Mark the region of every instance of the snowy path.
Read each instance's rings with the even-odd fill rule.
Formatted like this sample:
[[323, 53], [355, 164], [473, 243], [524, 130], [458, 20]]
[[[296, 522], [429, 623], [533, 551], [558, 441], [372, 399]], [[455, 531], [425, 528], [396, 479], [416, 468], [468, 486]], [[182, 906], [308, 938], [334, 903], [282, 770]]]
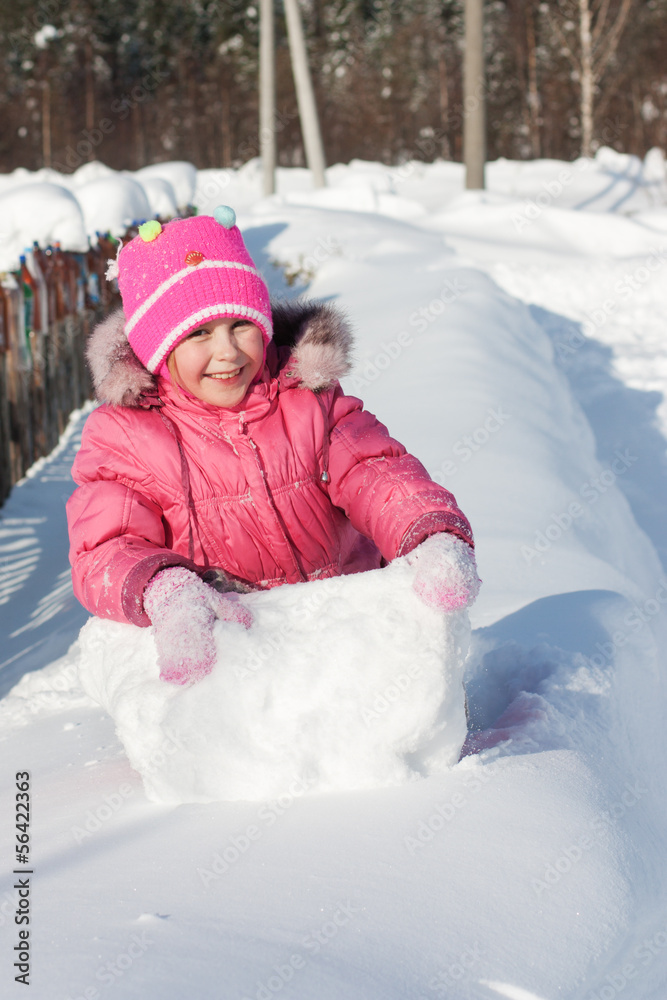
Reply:
[[[295, 782], [270, 802], [219, 802], [169, 806], [149, 804], [106, 715], [81, 693], [69, 644], [85, 617], [67, 593], [62, 508], [80, 421], [63, 447], [1, 509], [7, 602], [0, 606], [4, 692], [26, 671], [35, 670], [1, 704], [4, 816], [10, 817], [15, 770], [30, 769], [34, 787], [33, 995], [40, 1000], [196, 996], [202, 1000], [312, 1000], [417, 1000], [438, 995], [457, 1000], [663, 1000], [667, 986], [665, 654], [665, 443], [661, 388], [667, 350], [659, 335], [665, 305], [659, 271], [627, 300], [619, 292], [609, 320], [582, 340], [579, 325], [650, 252], [656, 229], [602, 212], [593, 215], [550, 208], [522, 236], [510, 220], [521, 204], [484, 205], [469, 199], [424, 218], [399, 199], [369, 188], [363, 164], [345, 175], [376, 210], [352, 210], [331, 192], [247, 205], [248, 242], [257, 257], [312, 269], [309, 292], [345, 304], [359, 332], [358, 365], [348, 384], [455, 494], [474, 523], [484, 588], [474, 614], [467, 687], [473, 723], [466, 756], [447, 772], [393, 787], [314, 796]], [[16, 897], [9, 874], [0, 885], [0, 976], [10, 984]], [[2, 819], [0, 857], [13, 858], [10, 822]], [[426, 186], [422, 202], [437, 210], [436, 186]]]
[[0, 511], [0, 634], [3, 640], [0, 655], [0, 697], [7, 693], [25, 672], [37, 669], [66, 652], [77, 633], [88, 617], [73, 596], [68, 561], [68, 539], [64, 522], [65, 504], [72, 491], [71, 464], [79, 445], [85, 413], [73, 415], [60, 444], [50, 456], [33, 466], [31, 474], [16, 487]]

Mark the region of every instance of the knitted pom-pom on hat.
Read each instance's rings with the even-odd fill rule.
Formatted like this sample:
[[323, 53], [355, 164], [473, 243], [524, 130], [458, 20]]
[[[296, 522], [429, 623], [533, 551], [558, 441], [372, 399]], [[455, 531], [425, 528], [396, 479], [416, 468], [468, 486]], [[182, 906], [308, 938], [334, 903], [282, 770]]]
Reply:
[[173, 348], [192, 331], [214, 319], [227, 317], [248, 318], [260, 328], [267, 343], [272, 337], [272, 321], [268, 291], [246, 248], [232, 208], [220, 205], [212, 216], [199, 216], [171, 222], [163, 226], [154, 220], [142, 225], [137, 236], [122, 248], [117, 261], [117, 276], [126, 319], [125, 332], [133, 351], [151, 373], [159, 372]]

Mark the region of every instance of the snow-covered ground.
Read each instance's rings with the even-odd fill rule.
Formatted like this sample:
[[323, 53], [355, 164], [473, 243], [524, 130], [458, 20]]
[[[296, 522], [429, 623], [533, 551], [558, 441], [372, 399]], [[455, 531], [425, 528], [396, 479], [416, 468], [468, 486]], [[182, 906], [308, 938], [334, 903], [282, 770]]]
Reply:
[[[643, 162], [603, 150], [594, 161], [491, 164], [487, 193], [463, 193], [461, 166], [409, 164], [393, 169], [365, 162], [332, 167], [327, 190], [313, 191], [306, 171], [279, 171], [279, 194], [262, 200], [256, 161], [237, 171], [201, 171], [193, 199], [203, 212], [224, 201], [235, 206], [249, 246], [276, 295], [306, 294], [340, 302], [357, 328], [357, 367], [346, 383], [456, 496], [474, 526], [483, 589], [471, 615], [472, 637], [465, 678], [471, 725], [463, 757], [455, 765], [428, 768], [405, 748], [404, 722], [425, 733], [434, 708], [422, 664], [430, 623], [420, 622], [419, 641], [402, 634], [378, 664], [359, 619], [376, 603], [374, 621], [400, 622], [400, 605], [382, 596], [389, 578], [309, 584], [272, 593], [264, 613], [289, 624], [259, 666], [291, 679], [304, 665], [292, 648], [291, 605], [309, 599], [313, 610], [299, 636], [299, 650], [310, 642], [320, 696], [308, 690], [308, 722], [297, 733], [319, 774], [340, 760], [334, 791], [316, 791], [307, 771], [279, 772], [293, 747], [272, 746], [258, 773], [252, 756], [234, 801], [196, 801], [186, 772], [173, 769], [184, 749], [171, 724], [143, 762], [153, 794], [166, 774], [178, 773], [181, 802], [149, 801], [107, 714], [84, 694], [79, 681], [80, 646], [69, 648], [87, 617], [70, 595], [63, 505], [72, 488], [68, 472], [86, 414], [75, 415], [59, 449], [16, 488], [0, 512], [2, 796], [1, 855], [8, 870], [14, 865], [14, 774], [28, 769], [32, 775], [31, 986], [37, 1000], [147, 997], [258, 1000], [400, 1000], [442, 996], [458, 1000], [663, 1000], [667, 990], [666, 747], [667, 467], [667, 344], [661, 330], [667, 311], [667, 193], [663, 158], [655, 151]], [[9, 872], [0, 886], [0, 976], [6, 996], [22, 995], [14, 979], [17, 891]], [[132, 632], [91, 626], [82, 642], [89, 691], [96, 643], [122, 666], [134, 650]], [[320, 645], [334, 638], [345, 652], [335, 665], [352, 685], [367, 663], [372, 688], [361, 689], [358, 709], [321, 671]], [[134, 199], [136, 191], [100, 166], [86, 165], [80, 186], [104, 183]], [[240, 721], [276, 722], [249, 694], [237, 677]], [[169, 164], [149, 171], [157, 198], [160, 179], [185, 191], [188, 168]], [[205, 754], [213, 715], [194, 719], [183, 708], [178, 725], [191, 720]], [[369, 774], [393, 740], [403, 762]], [[229, 741], [240, 762], [249, 746], [241, 724]], [[58, 197], [59, 213], [70, 197], [80, 204], [76, 178]], [[302, 709], [296, 685], [286, 704]], [[31, 175], [24, 184], [59, 181]]]

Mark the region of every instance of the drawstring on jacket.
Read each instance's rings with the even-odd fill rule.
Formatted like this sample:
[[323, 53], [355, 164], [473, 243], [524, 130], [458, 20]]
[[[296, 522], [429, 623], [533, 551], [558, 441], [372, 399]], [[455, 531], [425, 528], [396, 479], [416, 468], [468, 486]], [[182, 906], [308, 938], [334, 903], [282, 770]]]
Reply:
[[181, 479], [183, 491], [187, 501], [188, 511], [188, 532], [189, 536], [188, 545], [188, 553], [190, 561], [194, 561], [194, 539], [192, 525], [192, 520], [195, 515], [194, 503], [192, 498], [189, 469], [187, 461], [182, 444], [178, 435], [173, 421], [165, 415], [161, 408], [159, 412], [165, 425], [176, 441], [179, 452], [181, 463]]
[[320, 476], [320, 482], [327, 483], [331, 480], [328, 469], [329, 459], [329, 426], [328, 411], [321, 396], [318, 392], [314, 392], [322, 413], [324, 424], [323, 449], [322, 452], [322, 472]]
[[[281, 515], [276, 505], [268, 483], [265, 469], [257, 445], [250, 434], [244, 410], [239, 415], [239, 433], [245, 437], [251, 448], [258, 469], [266, 500], [273, 515], [274, 521], [281, 535], [287, 550], [291, 557], [293, 568], [301, 581], [305, 581], [307, 578], [302, 569], [297, 556], [295, 547], [291, 540]], [[279, 556], [276, 554], [276, 561], [279, 562]]]

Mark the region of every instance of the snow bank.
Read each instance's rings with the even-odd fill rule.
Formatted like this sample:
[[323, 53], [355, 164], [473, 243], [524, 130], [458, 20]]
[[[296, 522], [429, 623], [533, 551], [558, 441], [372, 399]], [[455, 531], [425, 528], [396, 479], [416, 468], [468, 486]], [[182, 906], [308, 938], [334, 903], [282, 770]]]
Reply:
[[141, 185], [149, 201], [151, 215], [166, 218], [175, 217], [178, 213], [177, 196], [171, 183], [166, 179], [159, 177], [144, 177], [141, 181]]
[[[94, 237], [97, 232], [123, 233], [130, 224], [156, 216], [171, 217], [193, 202], [197, 171], [192, 164], [181, 162], [155, 164], [134, 173], [116, 171], [97, 161], [84, 164], [72, 174], [62, 174], [52, 168], [31, 172], [21, 167], [10, 174], [0, 175], [0, 206], [3, 221], [0, 225], [0, 270], [17, 269], [21, 252], [36, 240], [43, 246], [59, 241], [64, 250], [82, 251], [88, 248], [87, 236]], [[217, 198], [216, 205], [225, 199]]]
[[134, 176], [138, 183], [143, 184], [145, 180], [151, 180], [160, 179], [170, 184], [174, 192], [177, 206], [181, 210], [194, 203], [195, 190], [197, 181], [197, 170], [192, 163], [184, 161], [169, 161], [148, 165], [135, 172]]
[[59, 241], [64, 249], [83, 251], [87, 249], [86, 228], [80, 204], [67, 189], [49, 183], [31, 183], [16, 187], [0, 192], [0, 271], [17, 268], [20, 254], [36, 240], [43, 246]]
[[109, 232], [115, 235], [121, 235], [132, 223], [152, 217], [151, 206], [147, 194], [141, 185], [129, 176], [116, 174], [87, 182], [76, 189], [76, 196], [83, 212], [87, 232]]
[[287, 204], [312, 206], [332, 210], [379, 213], [390, 218], [413, 220], [426, 215], [426, 210], [421, 203], [396, 193], [393, 177], [393, 171], [379, 164], [364, 164], [365, 169], [354, 170], [334, 168], [327, 173], [327, 187], [313, 190], [287, 191], [278, 196]]
[[[499, 160], [487, 165], [487, 189], [476, 201], [495, 208], [495, 217], [488, 216], [493, 228], [521, 229], [530, 225], [530, 238], [545, 250], [554, 249], [554, 239], [568, 254], [584, 248], [595, 253], [600, 245], [600, 224], [605, 212], [635, 214], [663, 203], [667, 197], [664, 154], [659, 150], [650, 150], [644, 161], [602, 147], [593, 159], [582, 158], [572, 163], [550, 160], [524, 162]], [[198, 170], [186, 160], [151, 164], [135, 172], [117, 172], [98, 161], [87, 162], [69, 175], [48, 168], [32, 172], [22, 168], [0, 176], [0, 195], [28, 185], [56, 184], [80, 200], [88, 236], [100, 231], [118, 232], [129, 223], [158, 215], [169, 216], [193, 203], [201, 214], [210, 213], [220, 203], [232, 204], [239, 214], [247, 211], [262, 199], [261, 160], [256, 156], [237, 169]], [[461, 163], [411, 161], [395, 166], [357, 160], [347, 164], [337, 164], [327, 168], [325, 189], [313, 190], [311, 171], [303, 168], [277, 168], [275, 205], [312, 206], [335, 212], [367, 213], [426, 224], [429, 212], [437, 213], [454, 206], [467, 208], [471, 196], [463, 194], [464, 172]], [[31, 212], [21, 209], [16, 245], [22, 248], [35, 240], [49, 241]], [[488, 231], [465, 215], [449, 216], [455, 231], [484, 243]], [[616, 229], [613, 218], [605, 228], [603, 243], [621, 253], [633, 231]], [[81, 249], [77, 234], [60, 240], [65, 249]], [[420, 144], [425, 155], [435, 155], [439, 149], [427, 138]], [[7, 247], [6, 266], [17, 267], [18, 259]], [[139, 185], [144, 194], [121, 184], [123, 178]], [[584, 212], [573, 224], [571, 208]], [[109, 188], [90, 186], [107, 180]], [[552, 217], [544, 216], [544, 209], [551, 209]], [[564, 209], [562, 219], [555, 213]]]
[[486, 244], [486, 252], [499, 253], [499, 248], [509, 241], [552, 254], [559, 252], [565, 257], [595, 255], [603, 245], [606, 257], [624, 258], [631, 255], [646, 253], [646, 232], [630, 219], [601, 214], [592, 204], [584, 205], [575, 213], [563, 204], [565, 190], [561, 184], [560, 195], [527, 197], [523, 199], [502, 199], [493, 192], [467, 192], [457, 197], [443, 211], [433, 214], [424, 224], [442, 231], [450, 237], [464, 237], [469, 246]]
[[111, 714], [132, 766], [141, 773], [148, 797], [155, 802], [200, 802], [237, 799], [262, 800], [278, 796], [294, 784], [310, 793], [395, 785], [456, 764], [466, 732], [462, 679], [470, 631], [465, 612], [445, 616], [426, 607], [412, 590], [413, 569], [408, 556], [374, 572], [280, 588], [241, 598], [254, 616], [253, 628], [217, 623], [218, 664], [209, 676], [186, 690], [160, 681], [152, 630], [93, 618], [81, 632], [80, 678], [85, 691]]

